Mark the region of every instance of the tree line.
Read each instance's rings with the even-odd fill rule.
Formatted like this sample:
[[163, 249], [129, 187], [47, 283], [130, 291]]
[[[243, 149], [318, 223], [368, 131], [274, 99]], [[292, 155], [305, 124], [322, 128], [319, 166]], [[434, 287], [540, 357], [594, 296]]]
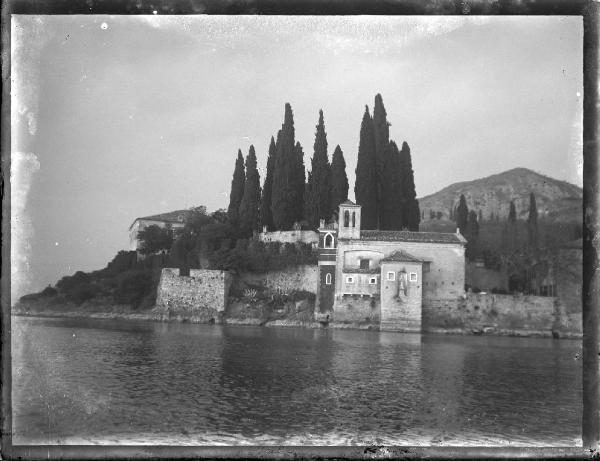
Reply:
[[[286, 102], [283, 123], [276, 137], [271, 137], [268, 153], [265, 178], [261, 189], [254, 145], [250, 146], [245, 162], [240, 149], [238, 153], [231, 184], [230, 200], [227, 212], [229, 223], [238, 229], [240, 237], [250, 237], [255, 230], [265, 228], [269, 231], [292, 229], [297, 222], [304, 228], [317, 229], [321, 220], [328, 222], [335, 220], [338, 206], [348, 199], [349, 186], [344, 155], [340, 146], [336, 145], [330, 161], [323, 111], [319, 111], [309, 171], [305, 171], [303, 146], [295, 138], [293, 112], [290, 104]], [[403, 142], [401, 149], [389, 137], [389, 124], [381, 95], [375, 96], [375, 103], [372, 118], [367, 105], [361, 122], [355, 189], [356, 202], [363, 207], [362, 216], [362, 227], [366, 229], [403, 230], [419, 231], [420, 213], [416, 194], [410, 149], [407, 143]]]

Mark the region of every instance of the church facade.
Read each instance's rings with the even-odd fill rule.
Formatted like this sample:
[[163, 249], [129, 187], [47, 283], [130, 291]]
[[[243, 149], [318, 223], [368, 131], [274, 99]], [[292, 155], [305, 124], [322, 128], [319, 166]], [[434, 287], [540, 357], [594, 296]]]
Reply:
[[325, 225], [322, 221], [319, 230], [318, 286], [315, 313], [317, 319], [332, 321], [337, 323], [354, 322], [379, 323], [381, 330], [421, 331], [423, 306], [437, 306], [447, 302], [454, 302], [464, 295], [465, 273], [465, 238], [459, 233], [447, 233], [365, 230], [361, 230], [361, 207], [347, 200], [339, 206], [339, 222]]

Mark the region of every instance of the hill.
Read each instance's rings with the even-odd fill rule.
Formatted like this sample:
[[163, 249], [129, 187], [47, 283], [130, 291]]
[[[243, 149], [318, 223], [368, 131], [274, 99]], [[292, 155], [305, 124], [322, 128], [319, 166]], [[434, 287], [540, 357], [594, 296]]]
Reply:
[[575, 185], [545, 176], [525, 168], [515, 168], [502, 173], [483, 178], [465, 182], [456, 183], [446, 187], [438, 192], [419, 199], [419, 204], [423, 217], [422, 222], [430, 221], [432, 211], [437, 216], [440, 211], [442, 221], [451, 220], [451, 212], [458, 204], [460, 195], [464, 194], [469, 208], [480, 212], [484, 221], [499, 217], [503, 221], [508, 215], [510, 201], [514, 199], [518, 219], [527, 219], [529, 207], [529, 195], [531, 191], [535, 194], [539, 217], [550, 222], [582, 222], [582, 189]]

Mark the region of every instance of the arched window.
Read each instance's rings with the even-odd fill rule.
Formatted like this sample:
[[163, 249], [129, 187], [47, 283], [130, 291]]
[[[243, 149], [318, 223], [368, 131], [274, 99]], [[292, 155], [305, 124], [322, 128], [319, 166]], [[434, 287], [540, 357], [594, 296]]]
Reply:
[[355, 212], [353, 212], [352, 215], [352, 227], [354, 228], [356, 223], [355, 214]]
[[327, 248], [334, 248], [334, 239], [332, 234], [328, 233], [325, 237], [324, 242], [324, 247]]
[[325, 284], [327, 285], [331, 285], [332, 281], [332, 277], [331, 273], [327, 273], [325, 279]]
[[344, 227], [349, 227], [349, 212], [350, 211], [346, 210], [344, 212]]

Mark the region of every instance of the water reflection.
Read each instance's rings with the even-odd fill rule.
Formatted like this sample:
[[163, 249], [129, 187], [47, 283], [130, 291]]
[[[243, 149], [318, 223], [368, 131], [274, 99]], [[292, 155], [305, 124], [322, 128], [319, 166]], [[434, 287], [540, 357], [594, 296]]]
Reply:
[[266, 444], [297, 443], [463, 443], [467, 441], [497, 444], [515, 443], [574, 444], [579, 436], [581, 405], [581, 362], [573, 359], [580, 346], [580, 342], [489, 337], [430, 336], [362, 331], [285, 329], [142, 322], [82, 321], [71, 319], [13, 318], [13, 421], [16, 443], [74, 443], [134, 441], [141, 443], [243, 443]]

